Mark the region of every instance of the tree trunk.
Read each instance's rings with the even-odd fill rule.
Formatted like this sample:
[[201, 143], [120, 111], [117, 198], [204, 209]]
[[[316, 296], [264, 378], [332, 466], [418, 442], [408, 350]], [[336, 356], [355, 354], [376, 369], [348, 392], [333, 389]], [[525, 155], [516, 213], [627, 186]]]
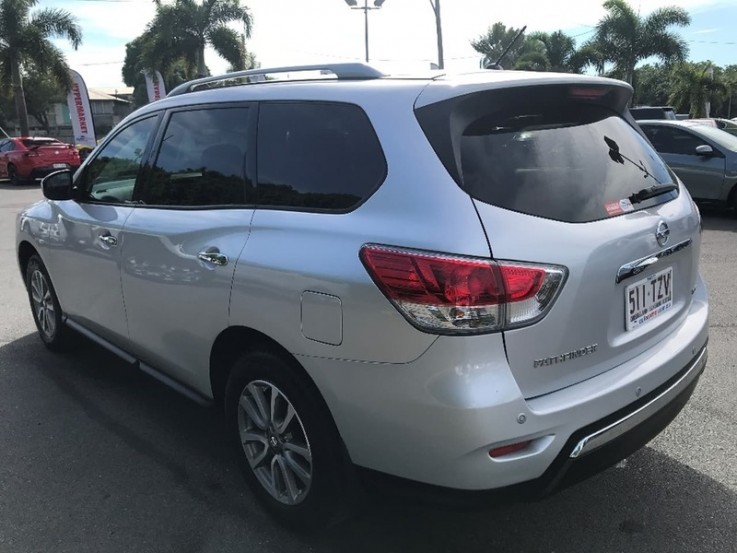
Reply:
[[20, 70], [20, 64], [14, 59], [11, 63], [11, 81], [13, 90], [15, 106], [20, 128], [20, 132], [21, 136], [29, 136], [29, 126], [27, 110], [22, 84], [22, 76]]
[[624, 80], [633, 87], [633, 94], [630, 100], [629, 106], [632, 107], [635, 105], [636, 90], [634, 90], [634, 78], [635, 74], [634, 69], [636, 62], [629, 65], [629, 62], [625, 68], [624, 75]]
[[205, 48], [204, 42], [198, 49], [196, 57], [197, 59], [197, 78], [205, 77], [208, 73], [204, 58]]

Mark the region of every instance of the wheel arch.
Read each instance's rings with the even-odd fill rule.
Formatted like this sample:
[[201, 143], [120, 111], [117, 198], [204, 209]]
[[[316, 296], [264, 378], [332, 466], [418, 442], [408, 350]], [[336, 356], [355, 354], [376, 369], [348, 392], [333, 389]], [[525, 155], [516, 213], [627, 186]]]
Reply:
[[20, 269], [24, 284], [25, 284], [26, 279], [25, 277], [27, 268], [30, 258], [34, 255], [40, 255], [34, 246], [28, 241], [24, 240], [19, 244], [18, 249], [18, 261]]
[[737, 211], [737, 182], [733, 183], [729, 192], [727, 200], [727, 206], [735, 208]]
[[302, 374], [311, 384], [318, 393], [324, 404], [325, 401], [316, 384], [298, 360], [285, 348], [274, 339], [259, 331], [249, 327], [241, 326], [233, 326], [224, 330], [218, 335], [213, 344], [210, 355], [210, 379], [212, 394], [216, 403], [222, 404], [225, 393], [225, 389], [230, 371], [237, 358], [241, 355], [250, 351], [265, 350], [281, 356], [291, 362], [294, 368]]

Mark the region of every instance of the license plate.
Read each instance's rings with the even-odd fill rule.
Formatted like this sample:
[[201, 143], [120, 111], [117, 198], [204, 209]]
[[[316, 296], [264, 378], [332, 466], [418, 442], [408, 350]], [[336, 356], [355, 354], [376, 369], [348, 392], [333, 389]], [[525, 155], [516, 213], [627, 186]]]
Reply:
[[58, 169], [63, 169], [67, 168], [67, 164], [65, 163], [54, 163], [53, 166], [53, 168]]
[[625, 290], [626, 331], [634, 330], [656, 318], [672, 307], [673, 303], [673, 274], [672, 267], [667, 268], [627, 286]]

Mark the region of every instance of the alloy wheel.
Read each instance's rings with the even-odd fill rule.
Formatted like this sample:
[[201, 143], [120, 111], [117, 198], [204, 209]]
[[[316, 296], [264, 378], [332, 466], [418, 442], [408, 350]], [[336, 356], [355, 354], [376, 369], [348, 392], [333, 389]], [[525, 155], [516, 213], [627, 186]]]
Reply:
[[312, 481], [312, 451], [301, 420], [290, 400], [274, 384], [261, 380], [255, 380], [246, 385], [241, 393], [238, 404], [238, 428], [244, 453], [253, 472], [261, 486], [276, 500], [285, 505], [295, 505], [300, 503], [307, 497]]
[[52, 339], [56, 332], [56, 315], [52, 293], [46, 278], [42, 271], [37, 268], [32, 272], [31, 279], [31, 295], [34, 311], [41, 331], [48, 339]]

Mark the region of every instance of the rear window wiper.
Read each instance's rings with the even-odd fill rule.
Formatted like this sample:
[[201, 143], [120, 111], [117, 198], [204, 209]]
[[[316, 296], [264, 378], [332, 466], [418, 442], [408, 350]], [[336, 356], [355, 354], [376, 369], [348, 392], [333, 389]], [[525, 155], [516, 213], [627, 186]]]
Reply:
[[636, 162], [620, 152], [620, 148], [616, 141], [604, 135], [604, 140], [609, 148], [609, 155], [611, 159], [617, 163], [623, 164], [627, 161], [643, 173], [645, 178], [653, 178], [658, 184], [662, 184], [654, 175], [649, 172], [642, 161]]
[[667, 184], [663, 185], [657, 185], [649, 188], [645, 188], [633, 194], [628, 198], [632, 204], [639, 203], [643, 201], [678, 189], [678, 186], [674, 184]]

